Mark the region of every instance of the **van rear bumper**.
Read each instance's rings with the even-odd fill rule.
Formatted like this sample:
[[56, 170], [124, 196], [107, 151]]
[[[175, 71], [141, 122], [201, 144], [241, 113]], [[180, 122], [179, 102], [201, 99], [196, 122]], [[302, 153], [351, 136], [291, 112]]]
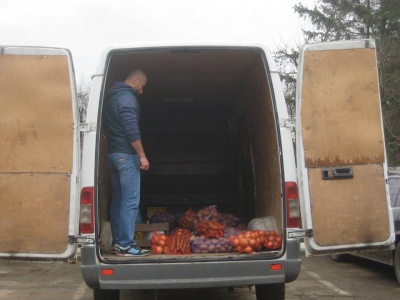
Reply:
[[[98, 287], [102, 289], [165, 289], [198, 288], [230, 286], [263, 284], [289, 282], [295, 280], [299, 274], [301, 266], [300, 249], [298, 240], [289, 240], [287, 244], [287, 254], [280, 259], [268, 260], [236, 261], [194, 262], [179, 262], [173, 263], [169, 262], [164, 264], [157, 263], [135, 264], [93, 264], [94, 247], [82, 247], [82, 272], [85, 282], [92, 288]], [[101, 276], [101, 270], [105, 268], [110, 269], [114, 269], [114, 275], [110, 276]], [[274, 271], [270, 267], [275, 264], [282, 264], [282, 269]]]

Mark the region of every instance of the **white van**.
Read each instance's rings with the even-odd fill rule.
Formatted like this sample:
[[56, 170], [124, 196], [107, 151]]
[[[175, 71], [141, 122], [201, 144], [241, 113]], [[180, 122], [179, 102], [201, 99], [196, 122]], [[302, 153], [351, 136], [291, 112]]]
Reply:
[[[104, 51], [93, 79], [85, 125], [78, 122], [73, 65], [69, 51], [63, 49], [11, 47], [2, 47], [0, 58], [0, 147], [1, 257], [67, 259], [73, 257], [80, 243], [83, 279], [94, 291], [95, 299], [114, 299], [122, 289], [173, 289], [224, 286], [255, 285], [258, 299], [284, 299], [285, 283], [295, 280], [301, 269], [299, 237], [304, 235], [308, 254], [325, 254], [355, 250], [393, 247], [395, 238], [387, 184], [387, 167], [381, 116], [375, 44], [369, 40], [306, 45], [301, 49], [297, 96], [296, 142], [297, 156], [295, 160], [291, 130], [295, 122], [289, 119], [279, 76], [267, 47], [261, 43], [247, 44], [174, 44], [113, 46]], [[120, 258], [109, 253], [110, 238], [106, 233], [110, 195], [109, 173], [105, 164], [106, 142], [103, 133], [102, 111], [107, 90], [114, 81], [121, 81], [134, 68], [141, 68], [148, 75], [148, 84], [141, 99], [142, 121], [142, 140], [152, 168], [142, 176], [141, 212], [145, 216], [148, 208], [162, 207], [171, 212], [183, 212], [190, 208], [195, 210], [214, 205], [222, 212], [234, 214], [246, 224], [255, 219], [273, 220], [275, 230], [283, 236], [282, 248], [272, 251], [264, 250], [250, 254], [234, 252], [175, 255], [151, 255], [139, 258]], [[299, 204], [301, 208], [302, 230], [300, 224]]]

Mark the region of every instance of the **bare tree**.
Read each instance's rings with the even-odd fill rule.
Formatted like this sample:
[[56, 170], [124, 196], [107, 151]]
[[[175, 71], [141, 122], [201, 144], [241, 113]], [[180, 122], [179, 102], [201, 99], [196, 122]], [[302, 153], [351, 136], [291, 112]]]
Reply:
[[82, 77], [79, 82], [77, 86], [77, 91], [78, 105], [80, 117], [80, 122], [83, 123], [85, 122], [86, 118], [87, 107], [89, 99], [90, 89], [90, 84], [86, 78]]
[[[299, 3], [293, 8], [299, 16], [311, 22], [312, 26], [311, 30], [303, 30], [303, 37], [306, 43], [347, 39], [353, 39], [374, 38], [377, 43], [381, 99], [385, 130], [385, 139], [389, 165], [395, 166], [400, 164], [400, 59], [400, 51], [400, 5], [398, 0], [317, 0], [313, 8], [308, 8]], [[295, 91], [296, 79], [294, 75], [297, 71], [297, 64], [298, 52], [295, 47], [285, 45], [273, 53], [280, 72], [290, 117], [294, 116], [295, 106]]]
[[278, 46], [277, 50], [273, 54], [274, 60], [278, 68], [286, 102], [289, 118], [295, 118], [295, 105], [297, 73], [298, 66], [297, 62], [299, 54], [298, 50], [300, 45], [296, 45], [290, 46], [289, 44], [285, 44], [281, 46]]

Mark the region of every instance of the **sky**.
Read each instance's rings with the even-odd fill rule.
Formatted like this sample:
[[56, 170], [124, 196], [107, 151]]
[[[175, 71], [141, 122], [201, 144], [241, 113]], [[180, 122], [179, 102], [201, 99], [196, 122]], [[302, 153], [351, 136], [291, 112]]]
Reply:
[[[301, 31], [306, 25], [292, 9], [295, 4], [300, 3], [311, 8], [316, 0], [284, 0], [280, 1], [266, 0], [148, 0], [34, 0], [0, 0], [0, 45], [21, 46], [38, 46], [66, 48], [71, 51], [74, 63], [76, 79], [89, 78], [96, 72], [96, 65], [104, 48], [110, 45], [140, 43], [144, 44], [149, 43], [181, 41], [193, 41], [193, 28], [204, 28], [197, 36], [197, 40], [204, 41], [244, 41], [259, 37], [267, 37], [270, 50], [284, 44], [301, 41]], [[208, 34], [210, 29], [215, 33], [212, 37]]]

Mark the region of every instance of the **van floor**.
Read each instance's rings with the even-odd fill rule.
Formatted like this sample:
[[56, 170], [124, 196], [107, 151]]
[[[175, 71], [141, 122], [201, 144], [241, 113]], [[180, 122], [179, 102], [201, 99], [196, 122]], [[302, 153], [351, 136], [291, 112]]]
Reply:
[[236, 252], [226, 253], [221, 253], [199, 254], [193, 254], [195, 253], [180, 255], [172, 255], [162, 254], [156, 255], [152, 253], [147, 256], [131, 257], [133, 256], [125, 257], [118, 256], [110, 253], [103, 253], [102, 258], [107, 261], [115, 261], [138, 260], [150, 260], [154, 261], [163, 260], [202, 260], [225, 259], [229, 259], [236, 258], [234, 259], [242, 258], [257, 257], [268, 258], [275, 257], [280, 251], [263, 251], [249, 254]]

